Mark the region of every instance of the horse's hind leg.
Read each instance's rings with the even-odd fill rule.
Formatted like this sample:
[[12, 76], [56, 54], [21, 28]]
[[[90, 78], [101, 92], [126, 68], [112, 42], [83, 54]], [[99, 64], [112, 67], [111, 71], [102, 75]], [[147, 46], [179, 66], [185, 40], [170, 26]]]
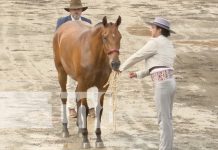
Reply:
[[62, 107], [62, 115], [63, 131], [63, 137], [69, 137], [69, 134], [67, 126], [68, 125], [67, 112], [66, 108], [67, 106], [66, 107], [67, 99], [67, 92], [66, 87], [67, 79], [67, 75], [63, 68], [62, 67], [58, 69], [58, 75], [59, 83], [61, 87], [61, 93], [60, 97], [61, 95]]
[[77, 124], [79, 128], [79, 130], [82, 134], [83, 137], [82, 148], [90, 148], [90, 143], [88, 137], [87, 122], [87, 118], [89, 111], [89, 109], [87, 103], [87, 98], [86, 100], [87, 94], [87, 88], [83, 87], [83, 85], [82, 84], [78, 82], [77, 88], [76, 89], [77, 105], [77, 113], [78, 115], [77, 120]]

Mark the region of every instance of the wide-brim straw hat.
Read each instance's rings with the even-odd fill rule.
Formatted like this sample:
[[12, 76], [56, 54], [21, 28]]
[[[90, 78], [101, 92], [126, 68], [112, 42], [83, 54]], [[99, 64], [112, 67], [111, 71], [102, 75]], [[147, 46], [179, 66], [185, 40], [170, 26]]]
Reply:
[[64, 8], [65, 10], [69, 12], [71, 9], [80, 9], [81, 7], [82, 11], [84, 11], [89, 8], [87, 7], [82, 5], [81, 0], [71, 0], [70, 2], [70, 6], [68, 8]]
[[167, 20], [161, 17], [156, 17], [153, 22], [145, 22], [150, 25], [155, 25], [165, 29], [169, 31], [170, 31], [170, 32], [175, 34], [176, 32], [170, 29], [170, 22]]

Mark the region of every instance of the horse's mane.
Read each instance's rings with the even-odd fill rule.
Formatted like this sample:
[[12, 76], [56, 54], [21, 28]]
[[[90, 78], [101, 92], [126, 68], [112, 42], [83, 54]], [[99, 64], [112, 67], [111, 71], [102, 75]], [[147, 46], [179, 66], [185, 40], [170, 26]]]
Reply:
[[104, 23], [100, 22], [96, 24], [95, 24], [92, 30], [93, 31], [95, 32], [100, 30], [103, 26], [103, 24]]
[[[100, 22], [98, 23], [93, 27], [96, 27], [100, 25], [104, 25], [102, 24], [104, 23]], [[111, 25], [114, 23], [111, 22], [107, 24]]]
[[[96, 32], [97, 31], [101, 30], [104, 25], [103, 26], [103, 22], [100, 22], [94, 25], [94, 29], [92, 31]], [[106, 24], [110, 26], [114, 24], [111, 22]]]
[[93, 27], [95, 27], [99, 26], [103, 24], [104, 23], [100, 22], [98, 23]]

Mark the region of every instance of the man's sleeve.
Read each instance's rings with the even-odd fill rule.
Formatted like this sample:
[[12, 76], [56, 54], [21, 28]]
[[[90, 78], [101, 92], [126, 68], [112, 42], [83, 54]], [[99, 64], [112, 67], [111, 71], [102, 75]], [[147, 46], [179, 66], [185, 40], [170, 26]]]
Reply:
[[56, 30], [59, 28], [62, 23], [62, 18], [59, 18], [57, 21], [56, 26]]
[[91, 25], [92, 23], [92, 22], [89, 18], [88, 21]]
[[87, 18], [83, 17], [81, 17], [81, 20], [86, 22], [90, 24], [92, 24], [91, 20]]
[[154, 40], [151, 40], [149, 41], [140, 49], [132, 55], [121, 65], [120, 70], [121, 71], [123, 71], [127, 69], [135, 64], [140, 61], [144, 59], [147, 59], [155, 54], [156, 54], [156, 44]]
[[85, 17], [86, 21], [87, 22], [89, 23], [92, 24], [92, 21], [90, 19], [86, 18]]

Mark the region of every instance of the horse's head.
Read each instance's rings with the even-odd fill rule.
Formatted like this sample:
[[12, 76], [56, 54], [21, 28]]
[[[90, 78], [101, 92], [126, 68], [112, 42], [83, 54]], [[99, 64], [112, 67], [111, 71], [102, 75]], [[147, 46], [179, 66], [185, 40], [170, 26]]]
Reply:
[[108, 23], [107, 20], [106, 15], [103, 19], [102, 23], [104, 27], [103, 28], [102, 33], [102, 37], [104, 48], [105, 53], [107, 54], [109, 58], [109, 62], [112, 69], [116, 71], [118, 71], [119, 67], [120, 67], [119, 52], [120, 47], [121, 35], [118, 29], [118, 28], [121, 23], [121, 17], [119, 16], [116, 22], [117, 23]]

